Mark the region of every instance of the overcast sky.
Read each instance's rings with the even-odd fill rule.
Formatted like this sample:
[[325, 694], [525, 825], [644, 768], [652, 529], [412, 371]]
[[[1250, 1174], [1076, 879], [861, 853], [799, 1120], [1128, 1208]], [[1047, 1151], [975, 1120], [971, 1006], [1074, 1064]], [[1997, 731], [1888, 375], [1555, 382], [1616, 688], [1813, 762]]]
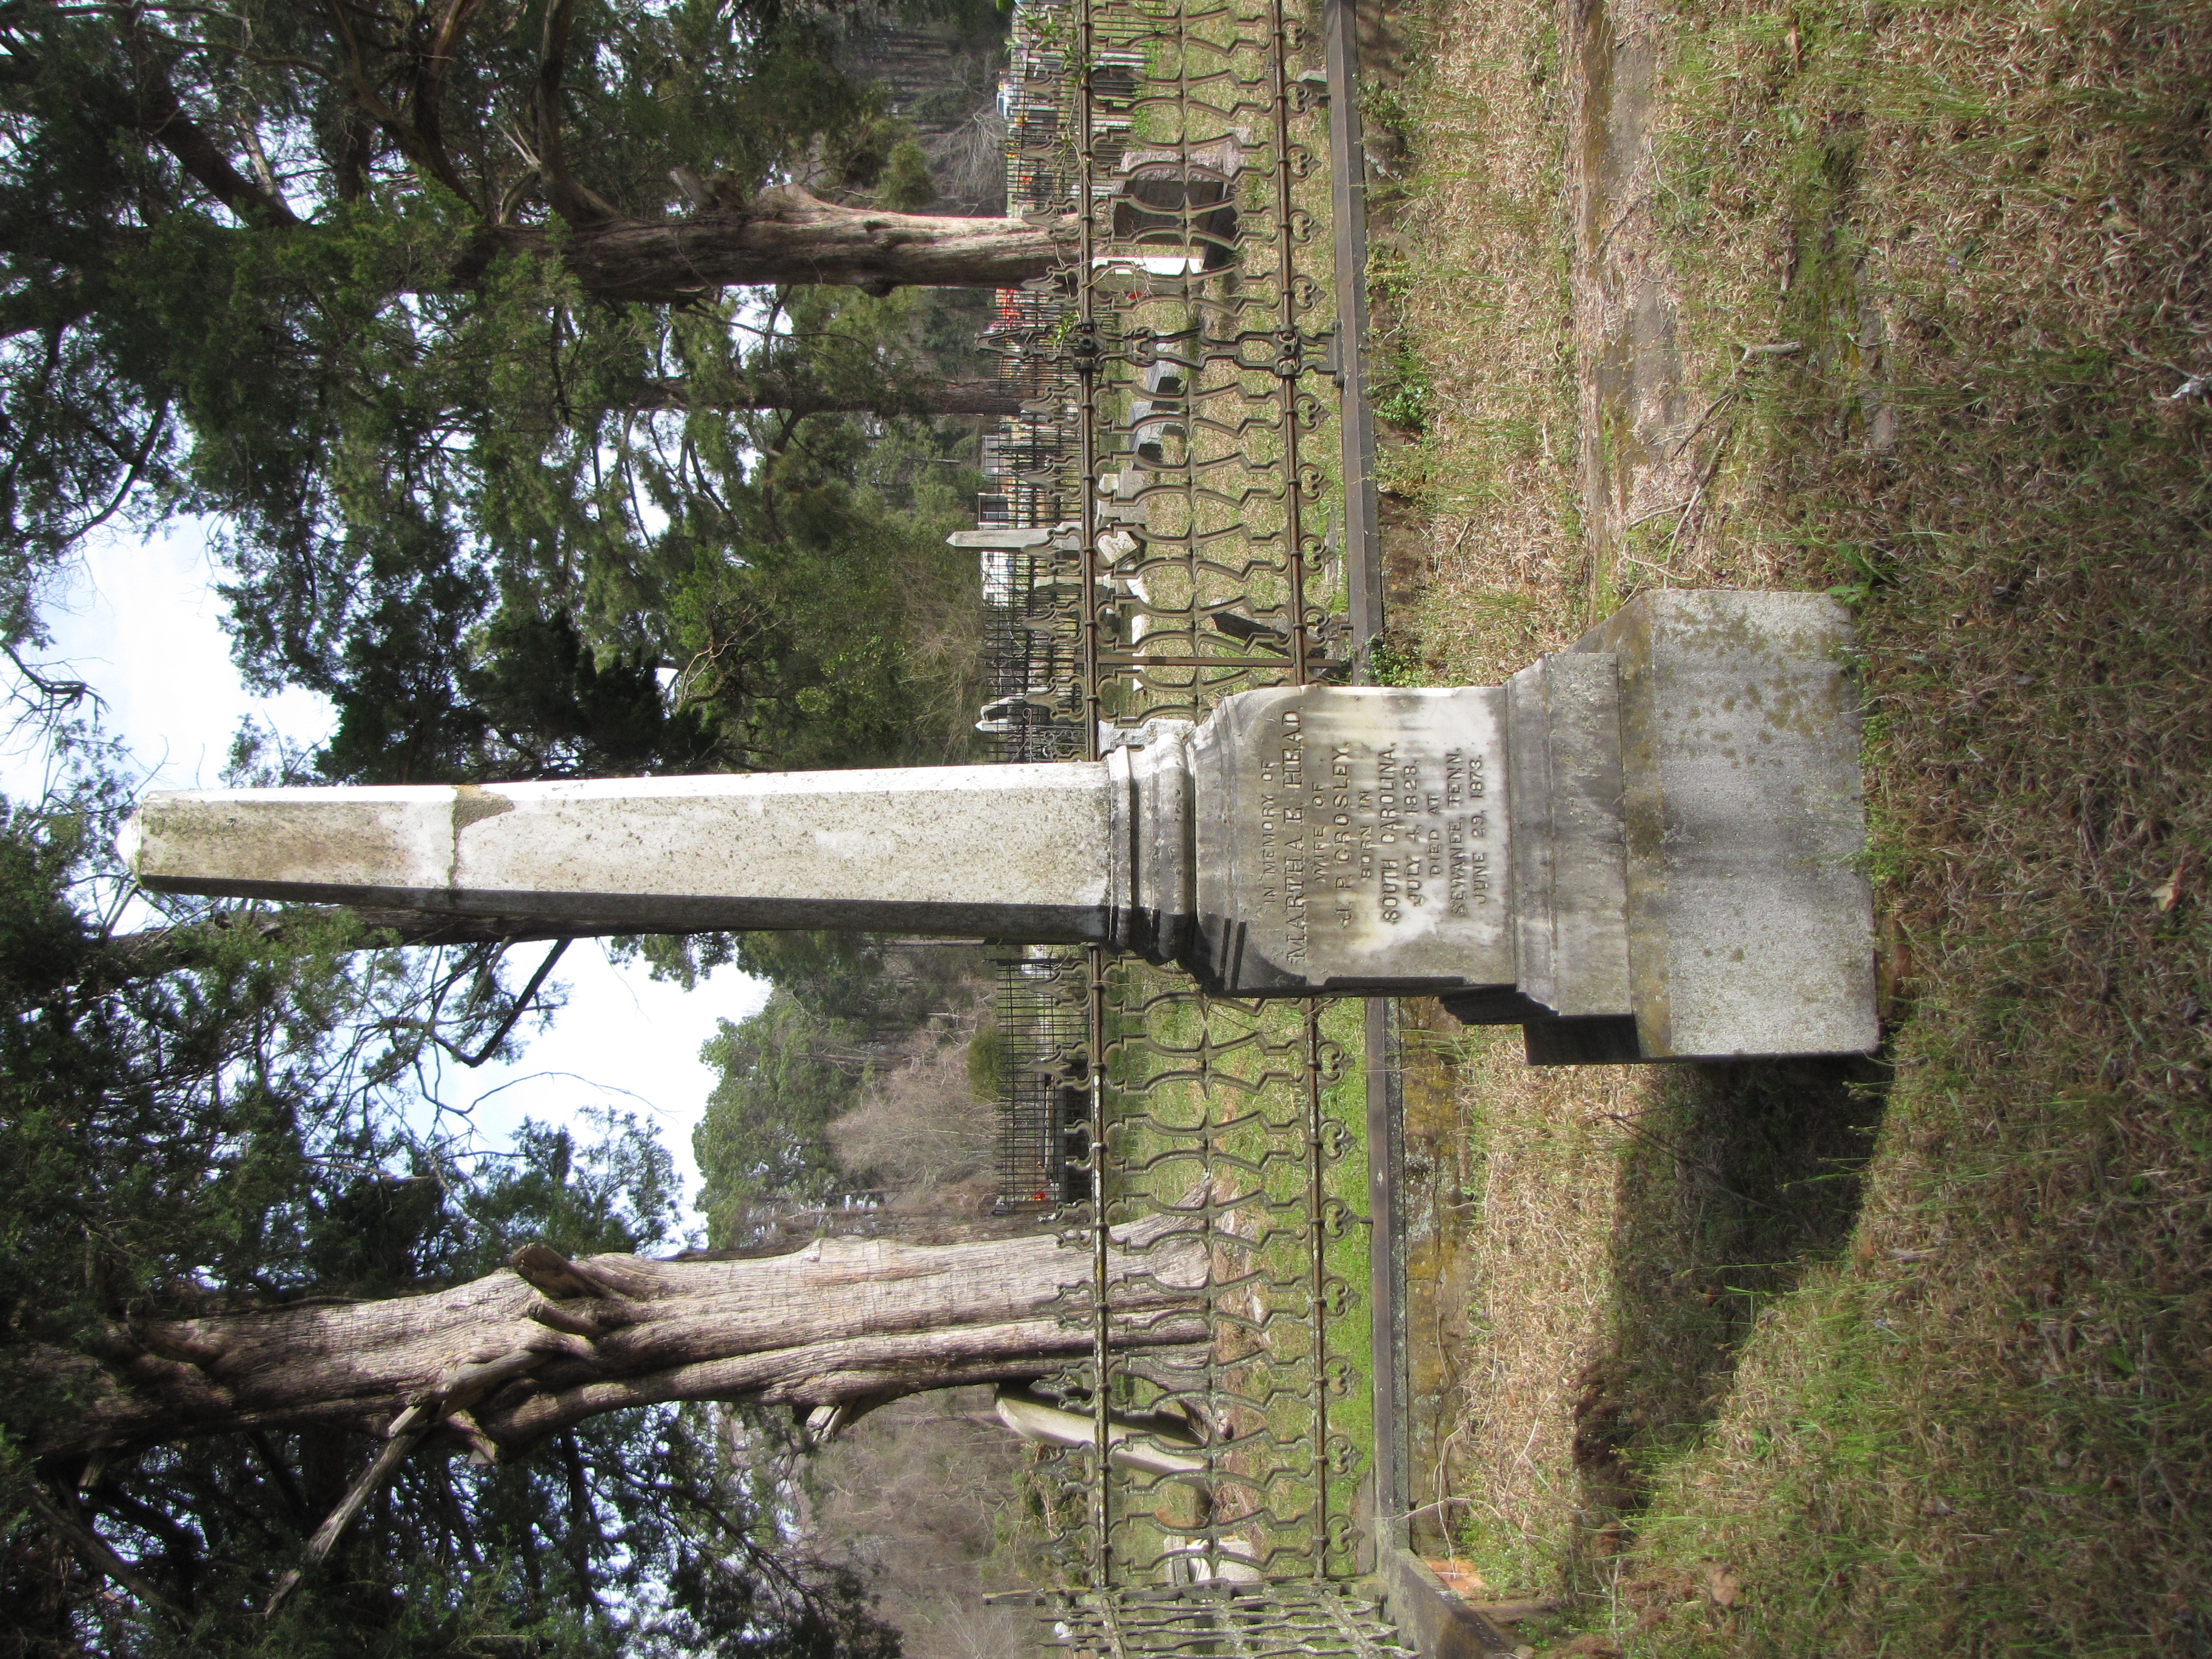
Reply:
[[[44, 612], [55, 641], [47, 656], [91, 684], [105, 701], [104, 730], [124, 739], [151, 788], [216, 787], [240, 719], [255, 714], [295, 741], [317, 744], [328, 733], [332, 711], [320, 697], [295, 690], [270, 700], [250, 695], [233, 670], [202, 529], [187, 524], [143, 544], [129, 536], [106, 540], [88, 553], [76, 584]], [[567, 1006], [549, 1030], [529, 1036], [518, 1065], [450, 1069], [441, 1091], [449, 1102], [470, 1108], [483, 1144], [500, 1147], [523, 1117], [565, 1121], [582, 1108], [605, 1103], [635, 1110], [655, 1121], [684, 1179], [687, 1206], [698, 1184], [690, 1141], [714, 1078], [696, 1056], [720, 1018], [740, 1019], [763, 1005], [769, 987], [724, 969], [691, 993], [650, 981], [642, 967], [616, 968], [594, 940], [571, 945], [552, 979], [567, 988]], [[37, 799], [45, 773], [43, 751], [22, 748], [0, 754], [0, 789], [14, 799]], [[517, 946], [508, 974], [513, 983], [526, 980], [545, 945]]]

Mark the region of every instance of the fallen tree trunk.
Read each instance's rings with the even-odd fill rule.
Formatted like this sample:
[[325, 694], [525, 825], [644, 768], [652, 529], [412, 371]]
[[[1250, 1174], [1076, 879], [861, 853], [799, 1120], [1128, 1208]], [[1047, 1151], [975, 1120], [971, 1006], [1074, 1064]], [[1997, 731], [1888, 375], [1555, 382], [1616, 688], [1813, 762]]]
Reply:
[[1074, 234], [1073, 219], [1051, 222], [902, 214], [828, 203], [794, 185], [763, 191], [748, 210], [712, 209], [689, 219], [664, 222], [619, 218], [562, 226], [557, 234], [540, 225], [485, 226], [456, 265], [426, 269], [408, 284], [417, 292], [473, 288], [502, 253], [558, 258], [593, 298], [669, 304], [731, 285], [840, 284], [883, 295], [899, 286], [1013, 287], [1047, 274], [1065, 258]]
[[[941, 1245], [828, 1238], [783, 1256], [676, 1261], [604, 1255], [570, 1263], [541, 1245], [519, 1251], [513, 1268], [428, 1295], [357, 1303], [332, 1302], [133, 1324], [106, 1361], [45, 1346], [15, 1350], [13, 1363], [72, 1385], [78, 1409], [33, 1435], [33, 1453], [63, 1461], [101, 1450], [236, 1430], [310, 1426], [388, 1431], [398, 1425], [502, 1460], [600, 1412], [664, 1402], [744, 1398], [805, 1407], [866, 1407], [904, 1394], [963, 1384], [1033, 1380], [1091, 1351], [1090, 1253], [1036, 1236]], [[1209, 1261], [1189, 1216], [1172, 1212], [1115, 1230], [1109, 1256], [1115, 1346], [1157, 1349], [1206, 1341], [1200, 1295]]]

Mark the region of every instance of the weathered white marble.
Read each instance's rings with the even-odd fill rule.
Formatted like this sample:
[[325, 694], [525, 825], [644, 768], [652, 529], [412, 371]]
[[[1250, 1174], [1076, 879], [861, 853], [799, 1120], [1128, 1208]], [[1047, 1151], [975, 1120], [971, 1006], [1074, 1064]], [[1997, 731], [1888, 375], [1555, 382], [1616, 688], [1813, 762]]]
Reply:
[[142, 881], [154, 889], [499, 915], [571, 917], [653, 932], [773, 927], [880, 929], [1055, 940], [1101, 939], [1108, 895], [1109, 782], [1104, 764], [1084, 763], [460, 786], [163, 793], [149, 796], [126, 830], [125, 855]]
[[1844, 660], [1850, 633], [1845, 607], [1822, 594], [1674, 590], [1643, 594], [1577, 646], [1618, 659], [1632, 989], [1638, 1043], [1646, 1059], [1868, 1052], [1876, 1045], [1870, 888], [1860, 863], [1864, 846], [1856, 693]]
[[1195, 841], [1200, 964], [1204, 975], [1241, 994], [1346, 988], [1418, 991], [1515, 982], [1505, 795], [1505, 697], [1502, 688], [1410, 689], [1307, 687], [1251, 692], [1227, 699], [1194, 732], [1191, 743], [1198, 805]]
[[1510, 817], [1514, 831], [1519, 990], [1563, 1018], [1617, 1017], [1632, 1014], [1626, 896], [1624, 789], [1620, 745], [1616, 662], [1609, 653], [1549, 654], [1513, 677], [1508, 686], [1510, 737]]

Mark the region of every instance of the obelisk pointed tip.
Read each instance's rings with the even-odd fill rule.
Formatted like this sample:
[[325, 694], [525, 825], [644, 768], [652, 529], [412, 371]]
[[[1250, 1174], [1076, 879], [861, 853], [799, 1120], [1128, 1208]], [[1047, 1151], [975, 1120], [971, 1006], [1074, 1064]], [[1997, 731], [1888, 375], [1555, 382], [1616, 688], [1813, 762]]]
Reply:
[[135, 878], [138, 874], [143, 837], [140, 810], [132, 812], [125, 821], [118, 831], [114, 842], [115, 850], [125, 866]]

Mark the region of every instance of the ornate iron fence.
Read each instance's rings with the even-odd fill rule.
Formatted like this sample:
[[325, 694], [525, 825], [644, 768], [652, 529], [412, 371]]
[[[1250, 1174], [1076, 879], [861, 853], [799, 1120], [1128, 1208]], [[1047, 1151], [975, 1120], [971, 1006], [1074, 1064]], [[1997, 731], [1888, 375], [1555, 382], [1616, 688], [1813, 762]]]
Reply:
[[1050, 1214], [1091, 1197], [1089, 1054], [1085, 975], [1079, 954], [1032, 946], [1022, 955], [1000, 962], [995, 1011], [1002, 1079], [997, 1167], [999, 1214]]
[[1305, 1659], [1314, 1655], [1344, 1656], [1344, 1659], [1413, 1659], [1413, 1650], [1401, 1645], [1373, 1603], [1316, 1586], [1279, 1583], [1261, 1588], [1224, 1585], [1169, 1595], [1074, 1596], [1058, 1597], [1051, 1606], [1054, 1644], [1080, 1654], [1126, 1656], [1127, 1659], [1168, 1659], [1168, 1656], [1219, 1656], [1219, 1659]]
[[[991, 339], [1032, 398], [988, 447], [995, 485], [978, 518], [1012, 532], [994, 552], [1004, 576], [993, 659], [1006, 684], [1007, 759], [1040, 758], [1030, 726], [1091, 757], [1146, 719], [1199, 717], [1228, 693], [1329, 676], [1343, 667], [1346, 586], [1328, 530], [1341, 520], [1332, 250], [1317, 52], [1285, 0], [1053, 0], [1018, 9], [1009, 162], [1018, 210], [1073, 216], [1066, 261], [1053, 275], [1003, 295]], [[1093, 951], [1032, 951], [1005, 967], [999, 1014], [1007, 1068], [1001, 1206], [1043, 1210], [1093, 1261], [1089, 1289], [1065, 1314], [1092, 1334], [1088, 1359], [1036, 1389], [1036, 1407], [1085, 1428], [1042, 1472], [1066, 1587], [1045, 1608], [1061, 1643], [1084, 1651], [1382, 1654], [1389, 1633], [1369, 1609], [1324, 1588], [1356, 1570], [1352, 1495], [1363, 1460], [1365, 1263], [1364, 1107], [1346, 1060], [1358, 1016], [1316, 1001], [1262, 1004], [1204, 997], [1182, 976]], [[1131, 1346], [1130, 1287], [1158, 1288], [1164, 1273], [1204, 1312], [1205, 1340]], [[1119, 1261], [1138, 1223], [1157, 1269], [1131, 1276]]]

